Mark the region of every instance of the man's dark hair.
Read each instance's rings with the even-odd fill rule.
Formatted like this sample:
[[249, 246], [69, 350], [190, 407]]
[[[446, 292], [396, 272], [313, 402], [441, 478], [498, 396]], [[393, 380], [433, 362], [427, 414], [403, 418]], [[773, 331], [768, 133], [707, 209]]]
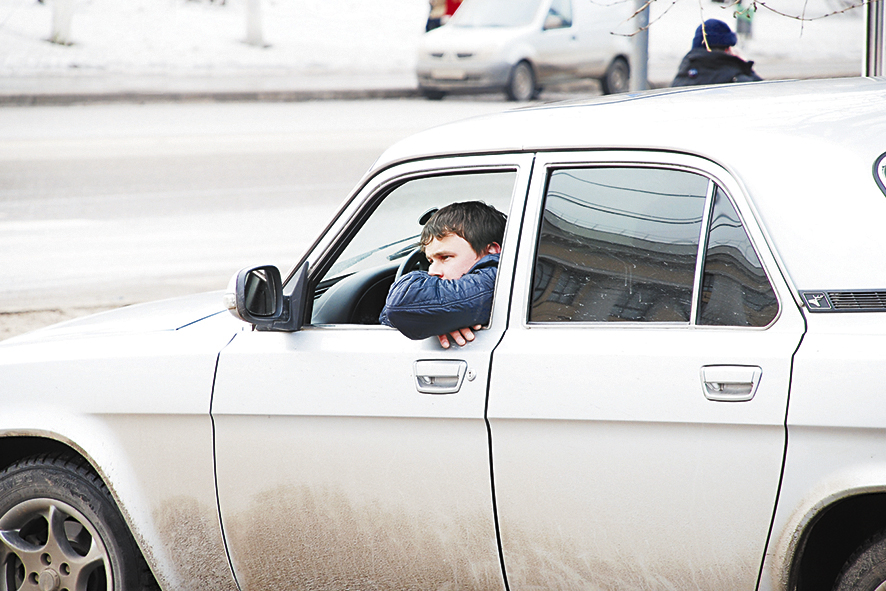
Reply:
[[469, 201], [450, 204], [438, 210], [433, 215], [423, 227], [421, 238], [421, 244], [424, 249], [434, 238], [440, 240], [450, 233], [459, 236], [468, 242], [474, 251], [479, 254], [488, 246], [493, 243], [502, 244], [506, 222], [506, 216], [491, 206], [479, 201]]

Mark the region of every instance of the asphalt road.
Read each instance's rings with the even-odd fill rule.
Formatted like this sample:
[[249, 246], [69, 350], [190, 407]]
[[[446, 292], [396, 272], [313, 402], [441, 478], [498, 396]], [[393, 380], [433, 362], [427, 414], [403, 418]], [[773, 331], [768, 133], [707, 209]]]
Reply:
[[232, 274], [246, 265], [270, 263], [288, 270], [323, 227], [380, 153], [399, 138], [441, 123], [509, 108], [513, 105], [496, 100], [454, 100], [435, 102], [420, 100], [371, 100], [288, 103], [208, 103], [0, 108], [0, 335], [1, 339], [59, 320], [128, 304], [224, 288]]

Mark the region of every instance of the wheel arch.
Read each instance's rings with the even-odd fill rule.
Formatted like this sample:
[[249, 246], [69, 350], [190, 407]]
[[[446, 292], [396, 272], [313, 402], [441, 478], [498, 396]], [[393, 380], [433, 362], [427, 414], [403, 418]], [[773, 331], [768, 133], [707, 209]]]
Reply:
[[5, 436], [0, 439], [0, 471], [4, 470], [13, 464], [28, 457], [43, 454], [62, 454], [80, 457], [93, 465], [85, 455], [63, 441], [44, 436]]
[[15, 465], [31, 458], [36, 459], [56, 457], [82, 465], [84, 469], [92, 473], [95, 477], [109, 492], [109, 500], [133, 537], [136, 550], [142, 563], [142, 583], [145, 589], [160, 589], [148, 560], [149, 556], [144, 550], [128, 516], [122, 508], [107, 479], [86, 454], [65, 442], [47, 435], [5, 435], [0, 438], [0, 473]]
[[835, 500], [817, 510], [808, 520], [796, 539], [796, 549], [791, 564], [787, 588], [793, 591], [830, 591], [848, 558], [868, 539], [886, 526], [886, 491], [861, 491]]

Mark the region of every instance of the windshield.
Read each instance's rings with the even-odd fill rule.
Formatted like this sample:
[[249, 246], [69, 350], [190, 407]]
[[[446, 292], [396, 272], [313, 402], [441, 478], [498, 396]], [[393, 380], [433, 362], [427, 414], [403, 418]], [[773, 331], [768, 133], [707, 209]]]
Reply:
[[457, 10], [448, 24], [460, 27], [515, 27], [529, 25], [537, 14], [541, 0], [464, 0]]

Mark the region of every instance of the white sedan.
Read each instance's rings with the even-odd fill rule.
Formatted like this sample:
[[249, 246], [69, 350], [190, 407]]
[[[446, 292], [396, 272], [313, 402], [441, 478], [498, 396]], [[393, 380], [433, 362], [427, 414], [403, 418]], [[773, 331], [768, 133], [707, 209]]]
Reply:
[[[44, 329], [0, 344], [0, 590], [74, 590], [457, 589], [511, 591], [542, 589], [883, 590], [886, 577], [886, 256], [886, 80], [860, 78], [671, 89], [519, 110], [436, 128], [392, 146], [366, 175], [325, 230], [285, 277], [273, 266], [237, 272], [228, 291], [126, 308]], [[435, 338], [412, 342], [377, 319], [393, 277], [422, 266], [416, 240], [426, 211], [449, 203], [480, 198], [508, 214], [491, 317], [472, 344], [443, 350]]]

